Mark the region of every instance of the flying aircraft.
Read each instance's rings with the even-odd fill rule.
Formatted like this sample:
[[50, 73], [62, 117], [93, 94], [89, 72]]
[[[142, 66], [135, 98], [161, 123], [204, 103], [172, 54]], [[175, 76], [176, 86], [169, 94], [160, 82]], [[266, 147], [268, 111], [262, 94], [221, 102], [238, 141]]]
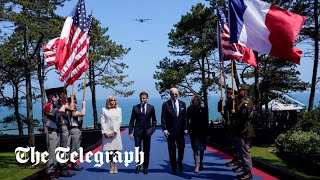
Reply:
[[139, 41], [143, 43], [147, 41], [148, 41], [150, 40], [146, 40], [140, 39], [142, 40], [137, 40], [135, 41]]
[[153, 19], [145, 18], [140, 18], [138, 19], [132, 19], [135, 21], [142, 23]]

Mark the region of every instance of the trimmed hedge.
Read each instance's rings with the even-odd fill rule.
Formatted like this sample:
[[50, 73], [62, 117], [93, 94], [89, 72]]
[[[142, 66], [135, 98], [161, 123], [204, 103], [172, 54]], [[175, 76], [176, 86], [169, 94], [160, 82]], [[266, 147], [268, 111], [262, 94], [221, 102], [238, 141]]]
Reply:
[[302, 166], [308, 165], [308, 168], [311, 168], [315, 170], [320, 168], [320, 137], [317, 133], [311, 132], [304, 132], [300, 130], [296, 131], [297, 130], [293, 130], [286, 133], [282, 134], [279, 135], [275, 141], [275, 143], [279, 151], [280, 155], [286, 159], [290, 159], [290, 160], [298, 163]]

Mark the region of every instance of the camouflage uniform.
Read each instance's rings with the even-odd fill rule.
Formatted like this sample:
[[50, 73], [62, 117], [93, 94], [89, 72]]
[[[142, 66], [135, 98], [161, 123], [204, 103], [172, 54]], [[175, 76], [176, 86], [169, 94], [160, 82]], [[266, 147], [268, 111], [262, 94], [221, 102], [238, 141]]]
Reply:
[[[250, 151], [251, 141], [254, 136], [255, 138], [255, 134], [252, 122], [253, 110], [253, 104], [249, 97], [247, 96], [243, 96], [245, 97], [242, 97], [237, 105], [236, 109], [237, 115], [237, 119], [235, 125], [235, 137], [236, 147], [239, 154], [239, 158], [242, 163], [242, 167], [244, 171], [245, 172], [241, 175], [237, 175], [238, 179], [251, 179], [252, 177], [251, 171], [252, 167], [252, 161]], [[239, 86], [239, 90], [244, 90], [248, 91], [249, 90], [249, 86], [245, 84], [243, 84]]]

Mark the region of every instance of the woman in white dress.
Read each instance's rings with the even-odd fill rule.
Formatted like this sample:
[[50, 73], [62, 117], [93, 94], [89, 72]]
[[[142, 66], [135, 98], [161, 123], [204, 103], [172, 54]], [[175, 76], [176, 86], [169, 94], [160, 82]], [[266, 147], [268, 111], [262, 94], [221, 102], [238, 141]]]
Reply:
[[[124, 149], [122, 147], [122, 141], [120, 132], [120, 128], [122, 120], [122, 115], [121, 108], [118, 107], [117, 101], [115, 97], [110, 95], [107, 99], [106, 103], [106, 107], [102, 108], [101, 119], [102, 142], [102, 146], [104, 151], [109, 151], [109, 155], [112, 151], [113, 155], [116, 151]], [[111, 155], [109, 156], [110, 162], [110, 173], [118, 173], [118, 169], [117, 165], [113, 160], [113, 156]]]

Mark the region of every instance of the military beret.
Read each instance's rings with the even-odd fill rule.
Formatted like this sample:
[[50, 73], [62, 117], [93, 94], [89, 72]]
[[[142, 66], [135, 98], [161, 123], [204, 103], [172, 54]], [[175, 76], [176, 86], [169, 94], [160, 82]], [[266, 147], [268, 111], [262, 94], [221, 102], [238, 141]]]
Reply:
[[[229, 88], [228, 86], [227, 91], [231, 93], [232, 93], [232, 88]], [[235, 96], [237, 93], [237, 91], [235, 89], [234, 92]]]
[[250, 88], [251, 87], [247, 84], [240, 84], [238, 88], [240, 90], [249, 90]]
[[58, 96], [63, 93], [67, 94], [66, 93], [65, 87], [56, 87], [58, 88], [53, 88], [47, 89], [45, 90], [47, 98], [50, 94], [51, 95]]

